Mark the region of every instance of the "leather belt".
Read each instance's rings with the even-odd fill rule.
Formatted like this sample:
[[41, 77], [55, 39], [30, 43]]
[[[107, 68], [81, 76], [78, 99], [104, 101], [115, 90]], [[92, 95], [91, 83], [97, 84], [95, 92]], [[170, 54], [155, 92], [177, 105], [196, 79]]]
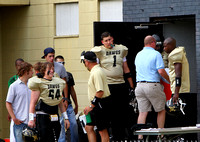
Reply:
[[153, 82], [143, 81], [139, 81], [136, 83], [161, 83], [159, 82]]

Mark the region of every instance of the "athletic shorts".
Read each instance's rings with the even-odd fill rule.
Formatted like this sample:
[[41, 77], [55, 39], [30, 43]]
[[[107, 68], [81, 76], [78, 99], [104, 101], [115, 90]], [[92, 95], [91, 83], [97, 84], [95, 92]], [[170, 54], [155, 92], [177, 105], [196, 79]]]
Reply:
[[59, 119], [57, 120], [59, 121], [51, 121], [50, 119], [50, 115], [46, 114], [37, 114], [36, 117], [36, 127], [38, 131], [39, 135], [39, 141], [42, 142], [55, 142], [55, 137], [58, 140], [59, 139], [61, 127]]
[[96, 126], [98, 131], [100, 131], [106, 129], [110, 126], [110, 106], [108, 105], [111, 105], [110, 98], [110, 96], [102, 99], [100, 104], [102, 105], [100, 107], [99, 105], [94, 107], [92, 111], [88, 112], [90, 113], [91, 121], [92, 122], [85, 124], [91, 126]]
[[166, 97], [163, 90], [165, 88], [159, 83], [146, 83], [140, 82], [142, 83], [137, 83], [137, 85], [135, 91], [136, 98], [138, 102], [138, 106], [139, 112], [147, 112], [152, 111], [152, 105], [155, 111], [155, 112], [159, 112], [163, 110], [165, 110]]

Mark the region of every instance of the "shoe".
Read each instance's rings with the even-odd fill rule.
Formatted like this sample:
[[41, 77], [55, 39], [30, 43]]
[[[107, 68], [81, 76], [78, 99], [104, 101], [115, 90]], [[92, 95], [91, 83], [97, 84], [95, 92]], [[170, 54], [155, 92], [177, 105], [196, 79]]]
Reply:
[[[163, 142], [167, 142], [167, 137], [163, 135], [161, 137], [161, 141]], [[157, 140], [159, 140], [159, 136], [158, 135]]]
[[144, 142], [144, 139], [138, 139], [137, 142]]
[[176, 142], [184, 142], [184, 138], [182, 137], [178, 137], [176, 140]]

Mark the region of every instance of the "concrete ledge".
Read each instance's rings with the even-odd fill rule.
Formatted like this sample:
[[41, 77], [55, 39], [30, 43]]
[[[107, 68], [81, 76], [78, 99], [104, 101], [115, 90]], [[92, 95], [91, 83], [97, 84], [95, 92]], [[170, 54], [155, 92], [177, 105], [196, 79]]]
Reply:
[[0, 6], [19, 6], [26, 5], [30, 5], [30, 0], [0, 0]]

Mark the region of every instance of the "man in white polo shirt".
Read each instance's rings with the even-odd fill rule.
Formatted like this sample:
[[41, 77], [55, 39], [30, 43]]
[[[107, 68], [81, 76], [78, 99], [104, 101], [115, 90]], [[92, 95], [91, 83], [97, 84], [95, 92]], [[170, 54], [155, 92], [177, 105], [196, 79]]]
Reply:
[[22, 62], [19, 67], [18, 74], [19, 78], [12, 84], [10, 85], [7, 96], [6, 103], [6, 107], [14, 123], [13, 129], [16, 142], [21, 142], [23, 141], [22, 136], [22, 130], [27, 127], [29, 115], [29, 107], [31, 95], [31, 91], [28, 87], [27, 85], [28, 79], [32, 77], [33, 73], [32, 65], [26, 62]]

